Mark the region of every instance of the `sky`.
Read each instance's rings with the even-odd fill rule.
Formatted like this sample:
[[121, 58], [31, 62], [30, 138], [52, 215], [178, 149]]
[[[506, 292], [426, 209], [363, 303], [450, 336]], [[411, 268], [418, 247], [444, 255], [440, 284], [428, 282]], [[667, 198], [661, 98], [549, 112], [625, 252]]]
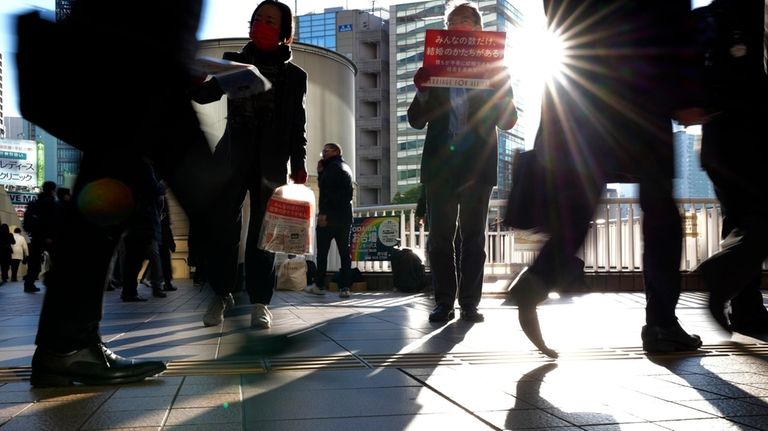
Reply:
[[[3, 115], [9, 117], [19, 116], [16, 92], [15, 62], [13, 58], [16, 43], [14, 17], [19, 13], [33, 9], [48, 10], [42, 14], [52, 19], [56, 0], [0, 0], [0, 52], [3, 56], [3, 94], [4, 104]], [[234, 37], [247, 37], [247, 22], [259, 0], [204, 0], [205, 10], [198, 34], [198, 38], [203, 39]], [[340, 7], [347, 9], [370, 9], [373, 3], [376, 7], [387, 7], [393, 4], [403, 3], [407, 0], [284, 0], [297, 15], [323, 11], [325, 8]]]
[[[13, 57], [16, 41], [14, 23], [14, 16], [21, 12], [32, 9], [49, 10], [43, 13], [53, 19], [53, 11], [55, 7], [55, 0], [0, 0], [0, 51], [3, 55], [3, 76], [4, 116], [19, 116], [16, 93], [15, 62]], [[205, 8], [198, 35], [198, 39], [205, 39], [247, 36], [247, 22], [259, 0], [204, 0]], [[405, 3], [413, 0], [284, 0], [294, 11], [296, 15], [318, 12], [331, 7], [342, 7], [346, 9], [369, 9], [373, 6], [378, 7], [388, 7], [393, 4]], [[526, 5], [536, 4], [537, 0], [515, 0], [518, 5]], [[694, 7], [706, 4], [711, 0], [692, 0]]]

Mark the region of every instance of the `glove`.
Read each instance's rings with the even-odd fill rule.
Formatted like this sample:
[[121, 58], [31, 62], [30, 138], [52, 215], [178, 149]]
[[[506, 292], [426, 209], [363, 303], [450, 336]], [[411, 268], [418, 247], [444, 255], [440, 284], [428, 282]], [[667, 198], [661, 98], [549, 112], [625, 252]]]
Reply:
[[423, 91], [426, 89], [425, 85], [429, 80], [432, 76], [431, 72], [428, 68], [420, 67], [414, 76], [413, 80], [416, 87], [419, 92]]
[[297, 184], [305, 184], [307, 180], [307, 173], [305, 169], [301, 169], [301, 170], [294, 172], [291, 173], [290, 177], [296, 185]]

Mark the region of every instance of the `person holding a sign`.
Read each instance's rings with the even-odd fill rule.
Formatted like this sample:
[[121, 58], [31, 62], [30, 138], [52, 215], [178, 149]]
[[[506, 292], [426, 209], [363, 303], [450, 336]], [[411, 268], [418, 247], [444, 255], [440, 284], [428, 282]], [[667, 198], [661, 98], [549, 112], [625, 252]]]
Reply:
[[[286, 167], [290, 160], [290, 177], [296, 184], [305, 184], [307, 177], [305, 164], [306, 154], [306, 114], [304, 106], [307, 88], [307, 73], [291, 61], [294, 24], [292, 11], [286, 4], [273, 0], [263, 0], [253, 11], [249, 24], [249, 40], [239, 52], [226, 52], [223, 59], [254, 66], [271, 84], [271, 89], [257, 94], [228, 95], [228, 108], [226, 129], [215, 150], [214, 157], [232, 170], [229, 188], [210, 204], [216, 207], [216, 223], [223, 231], [212, 239], [215, 243], [208, 252], [206, 264], [208, 279], [215, 292], [203, 318], [204, 326], [213, 326], [222, 323], [225, 308], [234, 304], [231, 293], [235, 290], [241, 223], [241, 208], [247, 191], [250, 197], [250, 215], [245, 256], [246, 287], [252, 306], [251, 327], [268, 329], [271, 325], [271, 313], [268, 309], [275, 285], [274, 254], [258, 248], [259, 235], [269, 199], [278, 187], [286, 184], [288, 173]], [[199, 103], [211, 103], [219, 100], [226, 93], [219, 80], [214, 77], [203, 83], [193, 98]]]
[[[498, 145], [496, 128], [511, 129], [518, 120], [508, 70], [498, 62], [482, 64], [470, 72], [479, 78], [450, 81], [450, 87], [437, 87], [445, 82], [438, 74], [446, 69], [435, 66], [443, 60], [437, 58], [434, 64], [421, 67], [414, 76], [417, 93], [408, 110], [408, 118], [411, 126], [417, 129], [427, 128], [421, 164], [421, 180], [426, 190], [426, 215], [430, 230], [428, 250], [432, 271], [436, 305], [428, 319], [433, 322], [444, 322], [454, 318], [454, 304], [458, 295], [462, 320], [479, 323], [485, 319], [478, 311], [482, 291], [485, 257], [485, 229], [490, 195], [497, 178], [497, 159]], [[482, 19], [477, 7], [470, 3], [461, 3], [448, 12], [446, 23], [448, 30], [436, 35], [436, 43], [463, 43], [467, 45], [463, 51], [459, 45], [451, 45], [450, 52], [472, 52], [477, 41], [485, 41], [489, 44], [496, 40], [483, 32]], [[454, 241], [458, 231], [462, 238], [460, 272], [456, 272]], [[449, 52], [446, 44], [439, 52]], [[466, 88], [478, 82], [479, 88]], [[498, 48], [503, 52], [503, 42]]]
[[315, 282], [309, 289], [310, 294], [325, 295], [325, 276], [327, 268], [327, 259], [332, 240], [335, 240], [341, 262], [339, 285], [339, 297], [344, 298], [349, 298], [351, 261], [349, 244], [352, 221], [353, 176], [350, 166], [343, 160], [341, 147], [334, 143], [328, 143], [323, 147], [322, 158], [318, 163], [319, 205], [316, 230], [317, 246], [317, 274]]

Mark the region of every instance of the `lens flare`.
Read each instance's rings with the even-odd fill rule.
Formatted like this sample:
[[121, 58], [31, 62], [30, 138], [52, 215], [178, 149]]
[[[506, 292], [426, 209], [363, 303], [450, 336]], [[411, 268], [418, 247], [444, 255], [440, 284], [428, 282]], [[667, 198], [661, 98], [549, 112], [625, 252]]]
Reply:
[[111, 178], [104, 178], [92, 182], [86, 185], [79, 194], [77, 201], [77, 205], [80, 211], [88, 220], [101, 226], [116, 225], [128, 219], [135, 206], [133, 194], [130, 188], [124, 183], [118, 180]]

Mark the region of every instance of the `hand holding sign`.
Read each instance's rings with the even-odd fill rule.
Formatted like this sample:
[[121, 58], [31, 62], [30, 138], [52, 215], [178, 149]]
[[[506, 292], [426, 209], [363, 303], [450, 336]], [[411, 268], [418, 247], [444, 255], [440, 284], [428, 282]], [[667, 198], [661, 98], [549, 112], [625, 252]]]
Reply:
[[414, 76], [413, 80], [416, 87], [419, 92], [426, 90], [425, 84], [431, 79], [432, 74], [429, 69], [430, 68], [420, 67]]

